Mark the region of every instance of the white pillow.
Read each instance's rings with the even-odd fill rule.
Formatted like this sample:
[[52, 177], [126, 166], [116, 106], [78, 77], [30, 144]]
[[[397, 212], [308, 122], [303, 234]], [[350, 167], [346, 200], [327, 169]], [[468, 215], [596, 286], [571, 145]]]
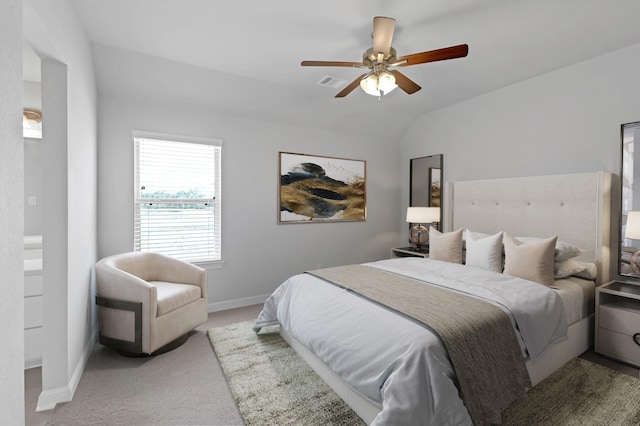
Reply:
[[502, 242], [503, 236], [503, 231], [494, 235], [482, 234], [489, 236], [479, 237], [478, 234], [467, 229], [465, 230], [466, 252], [466, 265], [497, 272], [502, 272], [502, 264], [503, 246]]
[[570, 260], [564, 260], [566, 261], [555, 262], [554, 269], [554, 275], [555, 279], [565, 278], [570, 276], [574, 276], [590, 280], [596, 279], [597, 275], [597, 266], [593, 263]]
[[462, 238], [463, 230], [462, 228], [454, 232], [442, 233], [433, 227], [429, 227], [429, 258], [453, 263], [462, 263]]
[[466, 246], [466, 242], [468, 235], [472, 235], [475, 240], [491, 236], [491, 234], [484, 233], [480, 232], [474, 232], [468, 229], [466, 229], [463, 234], [463, 240], [462, 245], [463, 243], [463, 250]]
[[[562, 261], [570, 259], [581, 255], [586, 253], [587, 251], [572, 244], [567, 242], [561, 241], [557, 241], [555, 246], [554, 257], [555, 262]], [[517, 237], [515, 238], [525, 244], [533, 242], [539, 242], [545, 240], [544, 238], [532, 237]]]
[[525, 244], [520, 241], [515, 239], [505, 232], [503, 238], [505, 254], [505, 259], [504, 274], [518, 277], [549, 286], [554, 285], [554, 250], [557, 239], [557, 235], [548, 239], [538, 239], [538, 241], [530, 242]]

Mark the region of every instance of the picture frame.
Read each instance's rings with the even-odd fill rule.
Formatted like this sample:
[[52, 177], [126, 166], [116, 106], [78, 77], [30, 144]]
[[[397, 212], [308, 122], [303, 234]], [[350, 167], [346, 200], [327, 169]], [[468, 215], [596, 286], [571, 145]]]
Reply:
[[441, 181], [442, 177], [440, 168], [429, 168], [429, 180], [428, 193], [429, 195], [428, 206], [433, 207], [441, 207]]
[[297, 223], [312, 223], [358, 221], [366, 221], [366, 161], [326, 156], [284, 152], [279, 152], [278, 216], [278, 224]]

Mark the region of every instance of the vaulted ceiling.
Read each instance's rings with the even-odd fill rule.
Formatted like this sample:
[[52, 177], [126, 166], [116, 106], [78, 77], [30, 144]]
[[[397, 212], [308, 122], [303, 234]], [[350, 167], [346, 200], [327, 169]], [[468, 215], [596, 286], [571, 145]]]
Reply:
[[[640, 42], [637, 19], [640, 14], [640, 3], [636, 0], [349, 0], [302, 1], [298, 0], [245, 1], [193, 0], [74, 0], [79, 17], [93, 46], [100, 91], [121, 90], [136, 91], [145, 96], [159, 96], [157, 86], [167, 87], [165, 95], [179, 102], [203, 103], [219, 110], [250, 117], [373, 135], [396, 140], [417, 116], [590, 58]], [[344, 99], [333, 98], [340, 89], [321, 86], [316, 83], [329, 75], [350, 82], [363, 73], [360, 69], [300, 67], [301, 60], [360, 61], [365, 50], [371, 46], [372, 21], [374, 16], [390, 16], [397, 20], [393, 44], [399, 56], [465, 43], [469, 45], [469, 55], [465, 58], [405, 67], [401, 71], [421, 86], [421, 90], [411, 96], [397, 89], [380, 100], [357, 89]]]

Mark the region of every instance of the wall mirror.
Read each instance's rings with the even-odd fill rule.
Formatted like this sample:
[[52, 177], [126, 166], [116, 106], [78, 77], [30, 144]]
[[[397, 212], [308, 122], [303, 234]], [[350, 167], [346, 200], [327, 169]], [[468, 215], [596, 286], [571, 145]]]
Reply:
[[[619, 263], [618, 273], [622, 276], [626, 276], [640, 278], [640, 121], [621, 125], [621, 203]], [[634, 146], [639, 143], [638, 149]], [[635, 159], [636, 152], [639, 158]]]
[[411, 173], [410, 184], [411, 190], [409, 204], [412, 207], [441, 207], [442, 201], [442, 154], [430, 155], [425, 157], [411, 158]]
[[442, 194], [443, 164], [443, 155], [440, 154], [410, 159], [410, 207], [440, 207], [440, 224], [439, 228], [442, 229], [442, 210], [443, 198]]

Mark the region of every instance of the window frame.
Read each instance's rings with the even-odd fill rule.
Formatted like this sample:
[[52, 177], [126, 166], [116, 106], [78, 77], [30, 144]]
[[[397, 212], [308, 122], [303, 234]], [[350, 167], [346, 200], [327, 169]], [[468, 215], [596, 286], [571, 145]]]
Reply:
[[[136, 242], [135, 229], [139, 224], [136, 214], [138, 204], [143, 202], [148, 199], [139, 197], [140, 193], [139, 188], [139, 157], [136, 147], [139, 139], [155, 140], [162, 141], [182, 143], [210, 145], [219, 148], [214, 159], [215, 174], [214, 189], [215, 197], [211, 201], [214, 205], [214, 219], [216, 223], [213, 228], [218, 229], [216, 245], [218, 245], [219, 259], [208, 259], [204, 258], [188, 259], [183, 260], [204, 268], [209, 269], [219, 268], [223, 266], [222, 233], [222, 193], [221, 189], [222, 165], [222, 154], [223, 140], [216, 138], [207, 138], [163, 133], [140, 130], [132, 130], [132, 136], [134, 155], [134, 169], [133, 220], [133, 251], [142, 251], [136, 248]], [[154, 199], [157, 200], [170, 200], [174, 202], [183, 200], [169, 199]]]

